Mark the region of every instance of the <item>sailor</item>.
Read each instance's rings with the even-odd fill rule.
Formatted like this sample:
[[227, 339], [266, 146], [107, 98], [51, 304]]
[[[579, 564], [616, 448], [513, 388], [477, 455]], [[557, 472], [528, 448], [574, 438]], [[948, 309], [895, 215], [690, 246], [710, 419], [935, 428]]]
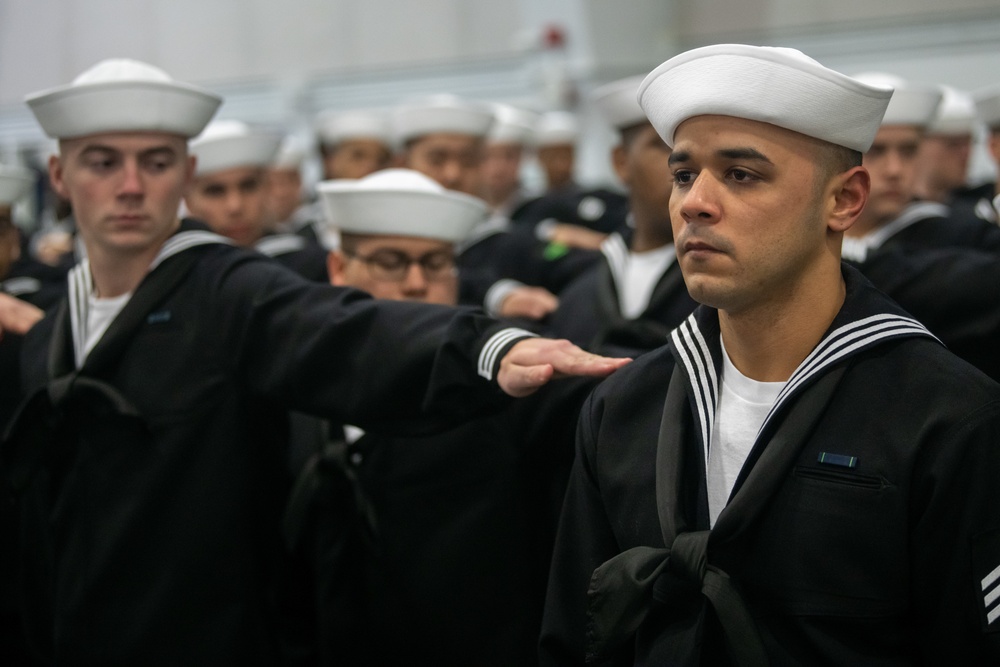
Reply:
[[157, 67], [131, 60], [109, 60], [82, 73], [73, 83], [30, 96], [27, 103], [47, 135], [60, 139], [60, 154], [49, 159], [49, 174], [55, 189], [71, 201], [88, 258], [71, 271], [69, 298], [27, 333], [22, 352], [24, 386], [28, 395], [3, 444], [4, 478], [19, 500], [23, 542], [25, 624], [33, 650], [44, 664], [97, 664], [274, 665], [280, 661], [282, 570], [279, 522], [285, 496], [284, 445], [286, 411], [294, 408], [361, 426], [405, 431], [439, 428], [506, 403], [500, 391], [525, 396], [559, 372], [605, 373], [622, 363], [587, 355], [566, 343], [535, 338], [467, 311], [421, 304], [375, 302], [362, 292], [311, 282], [195, 222], [177, 219], [180, 199], [195, 175], [187, 141], [201, 132], [221, 103], [217, 95], [174, 81]]
[[318, 115], [316, 126], [323, 166], [324, 180], [343, 179], [358, 179], [388, 166], [391, 158], [391, 133], [388, 119], [384, 113], [376, 110], [329, 110]]
[[494, 122], [486, 136], [482, 169], [482, 184], [481, 195], [495, 213], [508, 218], [528, 199], [521, 181], [521, 173], [526, 151], [532, 144], [537, 114], [507, 104], [494, 104]]
[[[563, 266], [576, 271], [575, 257], [563, 258], [564, 252], [550, 262], [545, 259], [544, 246], [532, 239], [512, 236], [509, 220], [500, 214], [487, 218], [470, 233], [460, 248], [458, 262], [461, 280], [460, 303], [481, 306], [490, 314], [533, 321], [541, 320], [554, 310], [558, 303], [554, 293], [564, 285]], [[415, 99], [393, 109], [392, 124], [401, 166], [421, 172], [448, 189], [475, 195], [482, 190], [483, 141], [494, 121], [493, 108], [451, 95], [440, 94]]]
[[197, 159], [194, 183], [185, 198], [186, 207], [192, 217], [207, 224], [211, 230], [234, 241], [237, 246], [252, 248], [292, 269], [307, 279], [326, 282], [325, 249], [317, 241], [292, 233], [271, 231], [268, 216], [268, 170], [278, 154], [282, 138], [275, 133], [256, 128], [237, 120], [219, 120], [211, 122], [202, 133], [190, 142], [190, 152]]
[[549, 333], [567, 338], [589, 350], [628, 350], [629, 356], [666, 344], [669, 332], [686, 318], [697, 305], [688, 294], [677, 262], [669, 216], [669, 205], [672, 183], [666, 177], [670, 151], [635, 100], [643, 76], [614, 81], [594, 91], [593, 103], [618, 134], [620, 142], [612, 149], [611, 160], [616, 173], [628, 189], [631, 225], [620, 233], [613, 233], [601, 244], [602, 260], [568, 286], [560, 295], [560, 307], [551, 317]]
[[536, 125], [535, 134], [536, 156], [544, 174], [547, 194], [558, 192], [564, 193], [579, 189], [575, 179], [576, 147], [579, 137], [579, 124], [575, 114], [565, 111], [550, 111], [543, 114]]
[[302, 171], [306, 156], [305, 150], [299, 138], [294, 135], [286, 135], [282, 140], [274, 160], [267, 171], [266, 204], [266, 216], [270, 229], [280, 232], [304, 233], [315, 241], [316, 237], [312, 229], [308, 206], [304, 202], [304, 187]]
[[947, 86], [941, 86], [943, 97], [921, 141], [917, 159], [918, 166], [914, 190], [917, 197], [925, 201], [934, 201], [954, 207], [956, 195], [963, 194], [967, 181], [971, 150], [978, 123], [974, 101], [969, 93]]
[[[565, 480], [564, 464], [571, 458], [575, 415], [591, 384], [559, 385], [557, 394], [545, 390], [498, 413], [428, 437], [380, 434], [347, 425], [306, 468], [289, 505], [288, 522], [295, 528], [296, 549], [316, 553], [321, 664], [381, 665], [410, 663], [414, 654], [435, 665], [526, 665], [535, 663], [551, 541]], [[454, 247], [487, 213], [483, 200], [448, 190], [413, 170], [389, 169], [357, 181], [327, 181], [318, 186], [332, 218], [341, 222], [342, 246], [329, 256], [332, 283], [360, 288], [381, 299], [455, 305], [458, 295]], [[354, 519], [338, 518], [351, 501], [358, 504]], [[350, 492], [341, 498], [346, 478]]]
[[[988, 145], [990, 154], [995, 164], [1000, 164], [1000, 86], [992, 86], [977, 92], [974, 96], [978, 116], [988, 129]], [[977, 216], [994, 223], [1000, 223], [1000, 187], [987, 188], [975, 206]], [[1000, 174], [997, 181], [1000, 182]]]
[[768, 665], [996, 664], [1000, 659], [998, 585], [1000, 581], [1000, 487], [1000, 386], [949, 352], [918, 323], [840, 260], [840, 239], [865, 208], [870, 180], [860, 158], [870, 147], [892, 92], [834, 72], [794, 49], [716, 44], [682, 53], [653, 70], [639, 88], [639, 103], [668, 145], [674, 187], [669, 206], [679, 261], [691, 295], [702, 304], [671, 336], [669, 346], [651, 352], [598, 386], [583, 408], [578, 433], [578, 449], [554, 554], [542, 639], [545, 664]]
[[871, 176], [871, 195], [865, 210], [856, 224], [846, 231], [843, 247], [843, 257], [855, 261], [864, 261], [869, 253], [885, 246], [900, 245], [912, 248], [934, 249], [959, 246], [1000, 252], [1000, 230], [977, 219], [953, 219], [947, 206], [937, 202], [916, 200], [918, 154], [923, 136], [934, 118], [943, 95], [939, 87], [910, 84], [897, 76], [881, 73], [865, 73], [855, 77], [860, 81], [894, 89], [894, 93], [873, 144], [864, 156], [865, 166]]

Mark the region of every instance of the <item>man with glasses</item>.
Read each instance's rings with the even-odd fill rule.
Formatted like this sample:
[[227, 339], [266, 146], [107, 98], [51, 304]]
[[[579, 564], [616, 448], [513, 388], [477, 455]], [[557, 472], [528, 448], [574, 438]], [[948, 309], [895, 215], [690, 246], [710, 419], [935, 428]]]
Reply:
[[[323, 452], [308, 463], [290, 505], [286, 525], [297, 548], [315, 564], [320, 664], [380, 665], [412, 663], [414, 655], [431, 665], [527, 665], [534, 661], [557, 502], [564, 491], [557, 470], [561, 454], [571, 456], [576, 410], [591, 384], [561, 384], [558, 393], [545, 391], [502, 411], [429, 437], [396, 436], [335, 425]], [[338, 220], [343, 246], [329, 255], [332, 283], [364, 289], [379, 299], [455, 305], [459, 281], [454, 266], [454, 247], [487, 212], [486, 203], [476, 198], [446, 190], [426, 176], [408, 169], [382, 170], [361, 180], [320, 183], [319, 192], [332, 220]], [[354, 503], [356, 514], [344, 518], [345, 508]]]

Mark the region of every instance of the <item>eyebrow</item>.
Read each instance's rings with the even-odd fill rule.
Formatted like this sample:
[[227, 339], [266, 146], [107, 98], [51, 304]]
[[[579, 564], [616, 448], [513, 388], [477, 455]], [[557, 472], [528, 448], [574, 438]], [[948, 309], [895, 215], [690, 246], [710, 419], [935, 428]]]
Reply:
[[[715, 153], [719, 157], [734, 160], [747, 160], [759, 162], [763, 162], [767, 164], [773, 164], [769, 158], [757, 150], [752, 148], [736, 148], [720, 149]], [[674, 151], [668, 159], [668, 164], [672, 166], [690, 161], [691, 157], [690, 153], [686, 151]]]

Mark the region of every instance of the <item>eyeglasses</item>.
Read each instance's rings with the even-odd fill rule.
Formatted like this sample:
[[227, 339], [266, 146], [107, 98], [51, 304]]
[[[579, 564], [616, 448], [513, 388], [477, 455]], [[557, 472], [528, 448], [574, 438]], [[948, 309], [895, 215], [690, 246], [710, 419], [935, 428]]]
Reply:
[[422, 271], [424, 278], [429, 282], [443, 281], [455, 275], [455, 263], [453, 254], [445, 250], [432, 251], [416, 258], [411, 257], [403, 252], [395, 250], [380, 250], [366, 256], [344, 251], [345, 255], [356, 259], [366, 264], [371, 275], [375, 280], [389, 282], [399, 282], [405, 280], [411, 265], [418, 264]]

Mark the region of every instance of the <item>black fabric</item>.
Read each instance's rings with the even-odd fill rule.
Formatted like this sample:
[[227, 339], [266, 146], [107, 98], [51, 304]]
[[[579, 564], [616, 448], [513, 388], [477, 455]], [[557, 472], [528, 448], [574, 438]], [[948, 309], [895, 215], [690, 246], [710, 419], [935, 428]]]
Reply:
[[607, 259], [602, 256], [595, 266], [584, 273], [559, 294], [560, 306], [549, 320], [546, 333], [555, 337], [565, 338], [590, 351], [611, 356], [632, 356], [666, 344], [669, 332], [683, 321], [698, 304], [688, 295], [679, 266], [674, 261], [658, 280], [646, 309], [635, 320], [622, 317], [617, 291]]
[[[551, 546], [572, 452], [573, 428], [578, 409], [594, 381], [582, 380], [552, 385], [494, 415], [427, 437], [394, 437], [369, 432], [345, 449], [336, 443], [304, 470], [288, 512], [286, 526], [297, 545], [327, 545], [307, 556], [315, 559], [316, 605], [320, 619], [319, 664], [382, 665], [422, 662], [438, 665], [534, 665]], [[324, 511], [337, 496], [356, 513], [347, 523], [331, 522]]]
[[889, 246], [870, 253], [864, 262], [854, 264], [877, 287], [902, 306], [939, 338], [950, 350], [996, 380], [1000, 380], [1000, 288], [1000, 262], [993, 253], [963, 248], [927, 250]]

